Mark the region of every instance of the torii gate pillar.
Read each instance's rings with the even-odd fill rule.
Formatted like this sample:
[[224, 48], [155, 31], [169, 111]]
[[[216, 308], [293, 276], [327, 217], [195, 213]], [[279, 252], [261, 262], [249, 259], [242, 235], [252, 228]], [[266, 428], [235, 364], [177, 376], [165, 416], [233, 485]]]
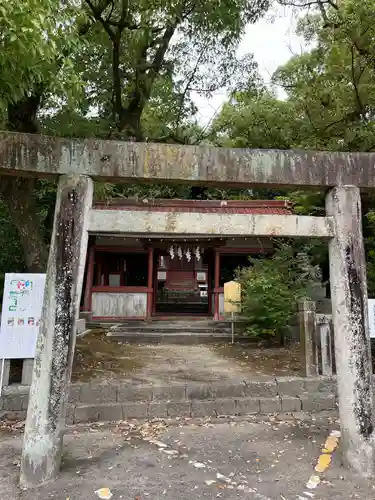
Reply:
[[59, 180], [53, 228], [47, 270], [41, 324], [38, 339], [25, 430], [20, 479], [21, 486], [27, 487], [36, 486], [55, 478], [60, 468], [63, 432], [65, 425], [66, 406], [75, 345], [75, 322], [79, 313], [79, 307], [87, 248], [89, 211], [92, 205], [93, 183], [89, 177], [74, 175], [62, 175]]
[[363, 476], [371, 476], [374, 472], [375, 459], [374, 434], [374, 416], [372, 386], [372, 370], [368, 315], [366, 265], [362, 230], [360, 189], [351, 185], [333, 188], [328, 194], [326, 200], [327, 215], [334, 217], [335, 235], [329, 242], [330, 278], [332, 309], [335, 343], [340, 422], [342, 437], [341, 444], [344, 462]]

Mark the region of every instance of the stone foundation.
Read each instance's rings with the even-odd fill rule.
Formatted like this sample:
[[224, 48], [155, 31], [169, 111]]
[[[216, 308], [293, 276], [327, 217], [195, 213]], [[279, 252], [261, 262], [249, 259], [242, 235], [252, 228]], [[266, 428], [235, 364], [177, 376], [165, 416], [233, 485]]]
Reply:
[[[145, 385], [129, 386], [116, 383], [107, 384], [89, 383], [71, 384], [66, 420], [67, 424], [124, 420], [134, 418], [138, 419], [187, 417], [234, 416], [305, 411], [310, 412], [336, 409], [336, 384], [334, 378], [289, 378], [285, 377], [265, 382], [248, 382], [236, 385], [221, 383], [195, 384], [160, 386]], [[0, 403], [0, 417], [4, 419], [24, 419], [27, 411], [29, 386], [10, 386], [4, 390]]]

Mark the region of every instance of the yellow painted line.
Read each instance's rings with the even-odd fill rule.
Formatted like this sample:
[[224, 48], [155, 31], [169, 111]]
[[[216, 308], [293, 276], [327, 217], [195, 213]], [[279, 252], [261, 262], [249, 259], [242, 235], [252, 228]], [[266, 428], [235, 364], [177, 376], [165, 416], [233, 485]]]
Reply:
[[321, 480], [320, 474], [322, 474], [327, 470], [330, 465], [332, 461], [332, 453], [337, 449], [341, 435], [340, 431], [331, 431], [330, 435], [327, 438], [322, 449], [322, 453], [319, 457], [314, 469], [317, 474], [310, 477], [305, 487], [310, 490], [314, 489], [320, 484]]
[[322, 450], [323, 453], [332, 453], [336, 450], [337, 446], [338, 446], [339, 438], [331, 436], [329, 437], [328, 437]]
[[318, 462], [315, 467], [315, 471], [320, 473], [324, 473], [327, 469], [331, 463], [331, 454], [327, 453], [328, 454], [323, 454], [319, 456]]

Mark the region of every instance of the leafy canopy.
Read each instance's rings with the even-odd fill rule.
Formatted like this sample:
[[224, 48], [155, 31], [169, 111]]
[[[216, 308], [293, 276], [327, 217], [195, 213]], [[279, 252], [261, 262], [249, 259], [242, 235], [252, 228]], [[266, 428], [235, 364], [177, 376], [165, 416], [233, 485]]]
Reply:
[[39, 86], [47, 87], [53, 91], [64, 90], [69, 97], [79, 88], [79, 81], [69, 56], [77, 49], [76, 25], [82, 18], [82, 13], [75, 7], [73, 3], [56, 0], [15, 0], [0, 2], [0, 30], [2, 34], [0, 38], [0, 108], [5, 109], [10, 102], [15, 102], [30, 94]]

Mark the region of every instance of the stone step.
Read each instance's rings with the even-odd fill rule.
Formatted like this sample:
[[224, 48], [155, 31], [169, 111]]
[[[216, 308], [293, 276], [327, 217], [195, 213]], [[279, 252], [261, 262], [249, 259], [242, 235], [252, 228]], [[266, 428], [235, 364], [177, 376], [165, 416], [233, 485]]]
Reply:
[[[207, 333], [185, 332], [172, 333], [148, 332], [120, 332], [112, 331], [107, 333], [107, 336], [116, 338], [116, 340], [125, 342], [146, 343], [178, 344], [188, 345], [195, 344], [206, 344], [212, 342], [228, 342], [231, 338], [231, 333], [213, 333], [211, 332]], [[239, 336], [235, 336], [235, 341], [251, 341], [249, 337]]]
[[[230, 416], [263, 415], [300, 412], [311, 413], [329, 410], [333, 411], [337, 409], [336, 399], [333, 394], [312, 393], [299, 397], [288, 396], [278, 397], [245, 397], [221, 398], [210, 400], [164, 401], [141, 401], [118, 403], [69, 404], [67, 410], [66, 421], [68, 425], [95, 422], [107, 422], [134, 419], [174, 418], [178, 417], [195, 418]], [[7, 419], [25, 419], [27, 406], [13, 410], [5, 407], [0, 413], [0, 418]]]
[[313, 413], [328, 410], [332, 411], [336, 410], [336, 400], [334, 395], [330, 394], [306, 394], [303, 398], [287, 396], [281, 397], [264, 397], [220, 398], [212, 400], [163, 401], [114, 403], [87, 405], [79, 405], [69, 408], [67, 419], [69, 423], [106, 422], [133, 419], [174, 418], [178, 417], [193, 418], [199, 418], [229, 416], [264, 415], [283, 413]]
[[231, 331], [229, 326], [218, 327], [214, 327], [202, 326], [196, 327], [189, 325], [171, 326], [152, 326], [154, 325], [144, 326], [140, 325], [128, 326], [124, 327], [122, 325], [111, 329], [112, 332], [137, 333], [164, 333], [168, 334], [172, 333], [185, 332], [194, 334], [195, 333], [226, 333]]
[[229, 323], [225, 322], [218, 322], [211, 320], [199, 320], [195, 321], [187, 320], [175, 320], [168, 321], [163, 320], [148, 322], [141, 321], [118, 324], [111, 328], [107, 335], [128, 341], [141, 342], [152, 342], [188, 344], [199, 342], [225, 341], [231, 338], [231, 328]]
[[223, 321], [203, 320], [158, 320], [156, 321], [154, 320], [149, 322], [143, 321], [132, 321], [117, 323], [117, 327], [120, 328], [135, 329], [133, 328], [152, 329], [156, 330], [167, 329], [169, 330], [174, 329], [192, 329], [196, 330], [205, 329], [223, 329], [230, 327], [230, 322]]
[[[336, 409], [336, 384], [333, 378], [319, 377], [313, 378], [281, 377], [274, 380], [258, 381], [248, 380], [236, 383], [215, 382], [211, 383], [203, 383], [189, 382], [185, 384], [153, 385], [132, 385], [126, 382], [100, 383], [79, 383], [71, 385], [67, 415], [67, 423], [73, 423], [120, 420], [132, 418], [146, 419], [151, 418], [204, 417], [226, 415], [232, 416], [241, 415], [295, 412], [314, 412]], [[0, 401], [0, 418], [24, 419], [28, 404], [28, 386], [10, 386], [5, 388]]]

